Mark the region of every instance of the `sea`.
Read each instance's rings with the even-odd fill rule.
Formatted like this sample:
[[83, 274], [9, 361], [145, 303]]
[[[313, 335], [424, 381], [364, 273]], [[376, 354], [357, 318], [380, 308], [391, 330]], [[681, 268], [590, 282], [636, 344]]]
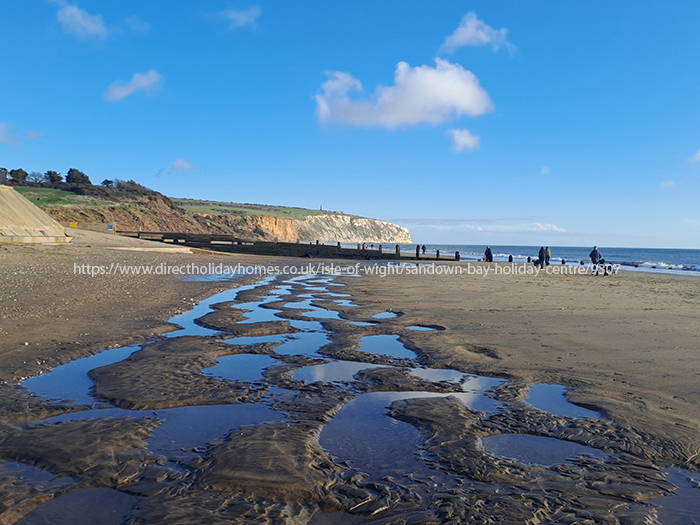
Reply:
[[[640, 271], [658, 273], [678, 273], [700, 276], [700, 250], [694, 249], [661, 249], [639, 248], [621, 248], [600, 246], [599, 250], [606, 262], [619, 265], [621, 270]], [[472, 245], [426, 244], [426, 254], [435, 255], [438, 250], [446, 256], [454, 256], [455, 252], [459, 250], [462, 260], [470, 260], [477, 261], [483, 257], [487, 245]], [[527, 262], [527, 258], [537, 259], [540, 246], [506, 246], [490, 245], [495, 262], [506, 262], [511, 255], [514, 262]], [[550, 263], [555, 264], [561, 264], [563, 259], [566, 264], [580, 265], [582, 260], [585, 264], [590, 262], [589, 254], [594, 247], [565, 247], [549, 246], [552, 253]], [[400, 245], [403, 252], [415, 252], [416, 245]]]

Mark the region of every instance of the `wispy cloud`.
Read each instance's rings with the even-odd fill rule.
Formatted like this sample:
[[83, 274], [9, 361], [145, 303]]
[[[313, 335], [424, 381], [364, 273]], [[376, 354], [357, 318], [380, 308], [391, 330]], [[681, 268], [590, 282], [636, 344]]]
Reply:
[[193, 165], [183, 159], [179, 158], [173, 162], [169, 171], [170, 173], [182, 171], [191, 171], [195, 169]]
[[480, 148], [480, 137], [473, 135], [466, 129], [450, 129], [445, 132], [445, 136], [449, 137], [452, 141], [452, 150], [455, 152], [460, 152], [466, 150], [470, 151]]
[[507, 219], [489, 221], [453, 219], [397, 219], [394, 221], [406, 227], [413, 226], [431, 230], [459, 232], [461, 231], [474, 232], [499, 233], [527, 233], [538, 232], [565, 233], [566, 230], [553, 224], [534, 221], [515, 221]]
[[508, 29], [504, 28], [496, 30], [494, 29], [478, 18], [475, 12], [470, 12], [461, 21], [458, 28], [449, 36], [445, 40], [440, 49], [440, 52], [452, 53], [458, 48], [466, 46], [485, 46], [490, 45], [494, 52], [498, 52], [501, 47], [506, 48], [511, 54], [515, 53], [516, 48], [512, 43], [508, 41]]
[[695, 152], [695, 153], [689, 160], [690, 163], [700, 163], [700, 149]]
[[76, 5], [70, 4], [64, 0], [52, 0], [53, 3], [59, 6], [56, 18], [62, 29], [65, 33], [74, 35], [79, 39], [86, 39], [92, 37], [104, 40], [109, 36], [109, 31], [104, 23], [102, 15], [94, 14], [90, 14], [80, 8]]
[[150, 32], [152, 28], [151, 24], [134, 15], [132, 16], [126, 17], [125, 21], [128, 28], [132, 31], [136, 33], [146, 34], [146, 33]]
[[20, 141], [11, 130], [12, 124], [5, 122], [0, 122], [0, 144], [12, 146], [19, 145]]
[[33, 140], [46, 138], [41, 132], [34, 130], [29, 130], [19, 136], [12, 130], [13, 124], [6, 122], [0, 122], [0, 144], [15, 146], [20, 144], [25, 140]]
[[684, 222], [685, 222], [689, 225], [694, 228], [700, 228], [700, 220], [694, 219], [685, 219]]
[[249, 25], [253, 25], [261, 15], [263, 10], [258, 6], [254, 5], [245, 10], [234, 9], [232, 8], [227, 9], [221, 13], [222, 16], [230, 21], [229, 29], [233, 29]]
[[137, 91], [143, 90], [147, 95], [162, 88], [165, 80], [163, 76], [158, 73], [154, 68], [143, 74], [135, 72], [129, 82], [117, 81], [110, 85], [105, 92], [104, 98], [109, 101], [120, 101], [129, 96]]
[[393, 86], [378, 86], [372, 96], [354, 99], [349, 96], [350, 92], [362, 93], [363, 89], [361, 82], [351, 75], [343, 72], [328, 72], [329, 79], [321, 87], [322, 93], [315, 96], [319, 121], [324, 123], [337, 122], [357, 126], [377, 126], [391, 129], [423, 123], [439, 124], [459, 116], [479, 116], [493, 109], [493, 105], [487, 93], [480, 85], [476, 76], [458, 64], [453, 64], [446, 60], [436, 59], [436, 67], [426, 66], [411, 67], [405, 62], [399, 62], [396, 68]]
[[549, 166], [545, 166], [541, 168], [540, 172], [540, 176], [545, 176], [549, 175], [550, 171], [550, 167]]
[[25, 133], [25, 137], [28, 139], [42, 139], [46, 138], [42, 133], [36, 130], [29, 130]]
[[676, 183], [674, 181], [670, 180], [671, 181], [667, 181], [660, 183], [660, 187], [666, 189], [672, 189], [676, 187]]

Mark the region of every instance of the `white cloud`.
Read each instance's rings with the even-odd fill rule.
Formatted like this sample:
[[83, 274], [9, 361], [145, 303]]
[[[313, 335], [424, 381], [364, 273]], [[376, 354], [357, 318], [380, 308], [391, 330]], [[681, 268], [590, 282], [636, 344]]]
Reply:
[[233, 8], [226, 9], [222, 14], [222, 16], [230, 20], [230, 24], [229, 28], [232, 29], [249, 25], [253, 25], [260, 16], [261, 16], [262, 12], [260, 7], [254, 5], [245, 10], [231, 9]]
[[694, 228], [700, 228], [700, 220], [694, 219], [685, 219], [684, 222], [685, 222], [689, 225]]
[[194, 166], [185, 160], [178, 157], [173, 163], [170, 169], [170, 172], [185, 171], [189, 171], [194, 170]]
[[690, 163], [700, 163], [700, 150], [699, 150], [695, 152], [695, 153], [689, 160]]
[[446, 131], [445, 135], [452, 139], [452, 151], [459, 152], [466, 150], [474, 150], [479, 148], [480, 144], [480, 137], [472, 135], [467, 129], [451, 129]]
[[396, 222], [404, 226], [413, 226], [431, 230], [459, 232], [460, 231], [480, 232], [493, 233], [530, 233], [535, 232], [566, 233], [565, 229], [549, 223], [515, 221], [508, 219], [487, 221], [471, 220], [449, 219], [397, 219]]
[[160, 89], [164, 82], [164, 78], [156, 70], [152, 69], [144, 74], [138, 73], [134, 73], [130, 81], [126, 83], [119, 81], [115, 82], [108, 87], [104, 95], [105, 99], [111, 101], [120, 101], [137, 91], [142, 90], [149, 94]]
[[665, 181], [660, 184], [660, 187], [666, 189], [672, 189], [676, 187], [676, 185], [674, 181]]
[[550, 167], [548, 166], [543, 166], [540, 172], [541, 177], [542, 176], [547, 176], [550, 172]]
[[91, 37], [95, 37], [103, 40], [107, 38], [109, 33], [101, 15], [92, 15], [81, 9], [76, 5], [70, 4], [63, 0], [53, 0], [60, 7], [55, 17], [65, 33], [74, 35], [80, 39], [85, 39]]
[[5, 122], [0, 122], [0, 144], [8, 145], [13, 146], [18, 145], [20, 142], [11, 130], [12, 124]]
[[437, 59], [435, 68], [425, 65], [411, 68], [406, 62], [399, 62], [396, 68], [393, 86], [378, 86], [371, 97], [352, 99], [347, 95], [353, 91], [362, 93], [362, 84], [350, 74], [338, 71], [326, 73], [330, 78], [321, 87], [322, 93], [315, 96], [318, 117], [321, 122], [339, 122], [357, 126], [378, 126], [390, 129], [422, 123], [437, 124], [462, 115], [479, 116], [493, 109], [493, 105], [487, 93], [480, 85], [476, 76], [461, 66], [442, 59]]
[[455, 32], [446, 38], [440, 49], [441, 52], [445, 52], [452, 53], [457, 49], [464, 46], [483, 46], [490, 45], [495, 53], [502, 47], [505, 47], [512, 55], [517, 48], [508, 40], [508, 29], [504, 28], [496, 30], [484, 23], [484, 21], [478, 19], [475, 12], [470, 12], [463, 18]]
[[135, 16], [130, 16], [125, 19], [128, 28], [135, 33], [139, 33], [144, 34], [149, 32], [152, 28], [151, 24], [145, 21], [134, 15]]

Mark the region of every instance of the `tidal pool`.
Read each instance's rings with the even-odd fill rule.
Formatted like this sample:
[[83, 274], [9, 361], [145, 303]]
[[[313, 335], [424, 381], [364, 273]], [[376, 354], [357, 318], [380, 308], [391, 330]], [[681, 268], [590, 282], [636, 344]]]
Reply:
[[494, 407], [498, 403], [482, 395], [470, 392], [452, 393], [418, 392], [374, 392], [363, 394], [348, 402], [322, 430], [319, 441], [326, 450], [340, 461], [348, 461], [352, 467], [378, 478], [390, 475], [401, 476], [408, 474], [426, 477], [436, 474], [419, 457], [419, 445], [422, 440], [421, 433], [412, 425], [387, 416], [388, 406], [398, 400], [417, 398], [443, 398], [453, 396], [470, 408], [481, 412], [484, 407]]
[[308, 383], [319, 382], [331, 383], [332, 382], [350, 382], [354, 381], [354, 376], [361, 370], [386, 367], [385, 365], [380, 365], [346, 361], [333, 361], [333, 362], [305, 367], [298, 370], [293, 374], [293, 380], [304, 381]]
[[565, 396], [566, 388], [561, 385], [543, 383], [535, 385], [530, 388], [526, 402], [535, 408], [561, 417], [582, 418], [600, 418], [600, 413], [576, 405], [568, 401]]
[[380, 319], [384, 319], [395, 318], [399, 316], [399, 314], [395, 312], [381, 312], [383, 313], [379, 313], [372, 315], [373, 318]]
[[667, 480], [677, 487], [676, 493], [672, 496], [652, 500], [654, 504], [660, 505], [658, 512], [658, 521], [663, 525], [677, 524], [682, 525], [695, 525], [700, 523], [700, 473], [695, 473], [675, 467], [666, 470]]
[[308, 332], [306, 333], [299, 333], [295, 334], [280, 346], [273, 349], [277, 354], [284, 355], [304, 355], [308, 356], [317, 355], [317, 351], [322, 347], [329, 343], [327, 335], [323, 333]]
[[236, 354], [218, 357], [216, 366], [203, 369], [202, 372], [206, 375], [220, 378], [232, 381], [239, 381], [254, 382], [263, 378], [263, 373], [264, 369], [279, 362], [270, 356], [266, 355], [244, 354]]
[[139, 502], [136, 497], [117, 490], [106, 488], [84, 488], [65, 493], [48, 501], [20, 520], [15, 523], [19, 525], [91, 525], [95, 524], [106, 525], [118, 525], [122, 524]]
[[44, 374], [24, 380], [21, 384], [32, 393], [51, 399], [62, 400], [71, 400], [79, 404], [93, 404], [96, 400], [89, 394], [94, 384], [87, 374], [90, 370], [122, 361], [141, 348], [138, 344], [103, 351], [96, 355], [76, 360], [59, 366]]
[[565, 463], [570, 463], [572, 459], [584, 455], [600, 458], [605, 457], [606, 453], [594, 448], [559, 439], [525, 434], [498, 434], [481, 439], [481, 444], [491, 455], [512, 459], [525, 465], [548, 466]]
[[414, 368], [410, 370], [410, 375], [433, 382], [439, 382], [443, 381], [451, 383], [460, 383], [465, 380], [467, 374], [455, 370], [449, 369], [419, 368]]
[[238, 427], [281, 420], [285, 417], [283, 413], [275, 411], [260, 402], [242, 404], [190, 406], [156, 410], [129, 410], [116, 408], [94, 409], [70, 413], [44, 419], [38, 422], [44, 424], [104, 418], [144, 418], [151, 417], [165, 420], [147, 441], [148, 447], [153, 453], [161, 454], [172, 459], [182, 456], [182, 452], [186, 452], [197, 447], [204, 447], [212, 440], [225, 437], [230, 431]]
[[404, 358], [415, 359], [416, 354], [399, 342], [399, 336], [393, 335], [376, 335], [374, 336], [367, 336], [362, 338], [359, 351], [398, 358]]

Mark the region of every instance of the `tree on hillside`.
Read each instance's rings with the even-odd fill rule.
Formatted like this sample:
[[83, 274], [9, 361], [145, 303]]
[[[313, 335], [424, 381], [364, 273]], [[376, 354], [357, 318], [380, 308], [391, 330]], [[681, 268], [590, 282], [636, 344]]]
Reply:
[[45, 173], [46, 180], [49, 182], [54, 184], [59, 183], [63, 181], [63, 177], [57, 172], [52, 170], [50, 170]]
[[8, 174], [8, 170], [5, 168], [0, 168], [0, 184], [4, 184], [7, 182]]
[[84, 173], [74, 168], [68, 170], [66, 177], [66, 182], [70, 184], [85, 184], [89, 185], [91, 182], [88, 176]]
[[106, 179], [102, 181], [101, 185], [107, 187], [113, 187], [114, 185], [114, 181], [112, 180]]
[[37, 183], [43, 184], [47, 180], [46, 176], [42, 173], [34, 171], [27, 176], [27, 180], [28, 182]]
[[28, 176], [27, 172], [21, 168], [17, 169], [14, 169], [9, 172], [9, 174], [12, 180], [16, 182], [25, 182]]

